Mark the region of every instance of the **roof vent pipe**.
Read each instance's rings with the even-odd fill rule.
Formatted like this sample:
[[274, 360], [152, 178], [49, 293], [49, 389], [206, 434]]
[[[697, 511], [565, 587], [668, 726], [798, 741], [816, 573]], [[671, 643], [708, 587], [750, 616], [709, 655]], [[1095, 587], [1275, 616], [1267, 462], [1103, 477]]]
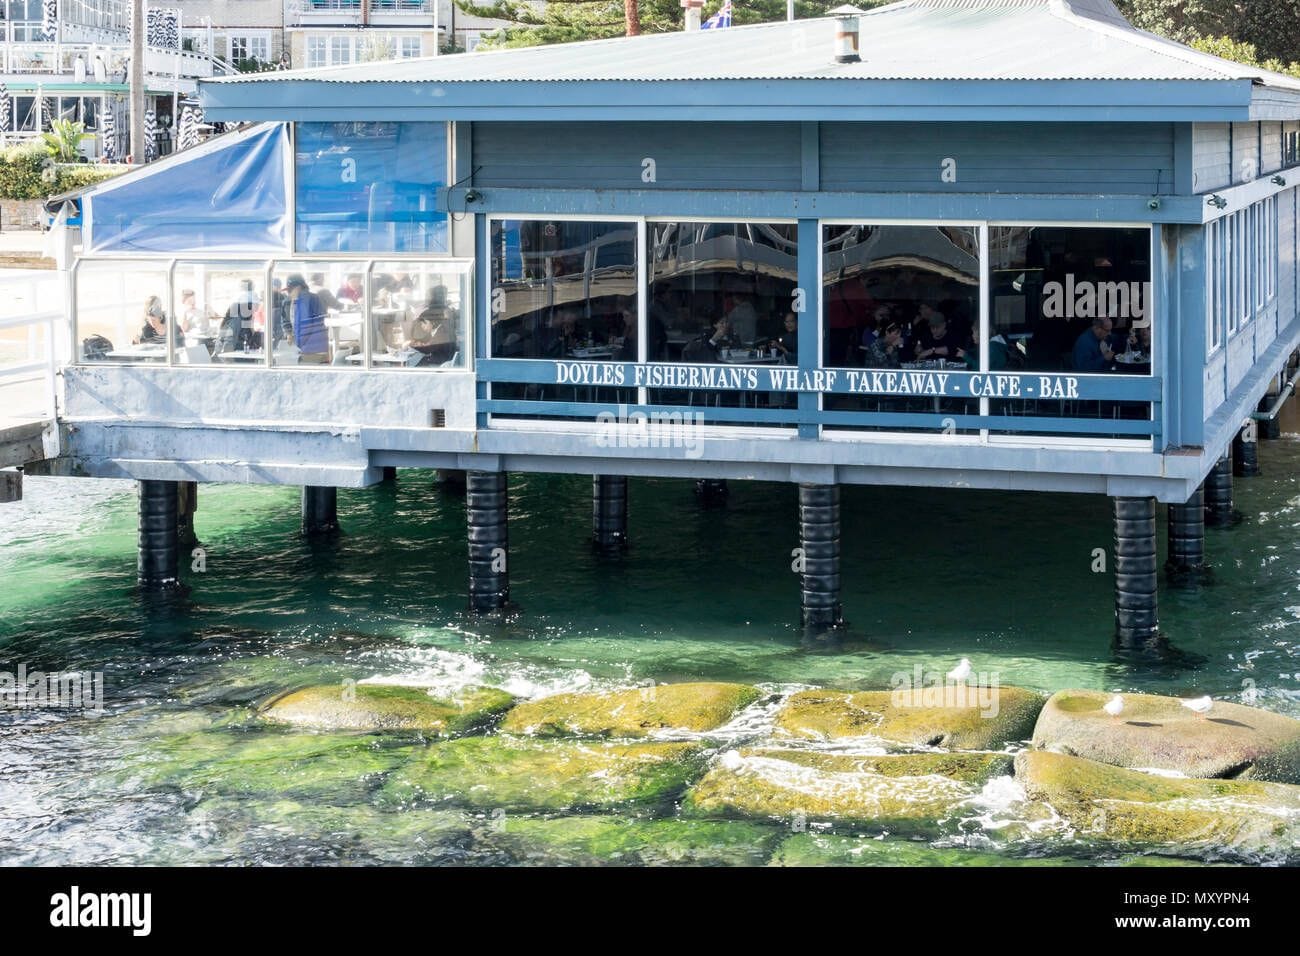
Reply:
[[684, 30], [687, 32], [700, 31], [701, 27], [701, 14], [704, 0], [680, 0], [680, 5], [685, 9], [685, 17]]
[[841, 63], [860, 62], [859, 47], [860, 17], [866, 12], [849, 4], [830, 10], [830, 15], [835, 17], [836, 27], [834, 46], [835, 61]]

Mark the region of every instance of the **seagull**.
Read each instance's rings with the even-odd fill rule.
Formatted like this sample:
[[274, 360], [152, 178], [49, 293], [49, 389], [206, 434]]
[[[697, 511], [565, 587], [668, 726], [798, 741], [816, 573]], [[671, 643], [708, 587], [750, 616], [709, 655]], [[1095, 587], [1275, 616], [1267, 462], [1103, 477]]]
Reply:
[[1208, 695], [1194, 699], [1185, 699], [1181, 701], [1181, 705], [1199, 716], [1203, 716], [1212, 710], [1213, 703], [1212, 698]]
[[972, 671], [972, 665], [969, 659], [963, 657], [954, 669], [947, 673], [946, 679], [957, 682], [964, 682], [970, 675]]
[[1107, 703], [1103, 705], [1103, 710], [1113, 718], [1117, 718], [1122, 712], [1124, 708], [1124, 702], [1121, 695], [1115, 694]]

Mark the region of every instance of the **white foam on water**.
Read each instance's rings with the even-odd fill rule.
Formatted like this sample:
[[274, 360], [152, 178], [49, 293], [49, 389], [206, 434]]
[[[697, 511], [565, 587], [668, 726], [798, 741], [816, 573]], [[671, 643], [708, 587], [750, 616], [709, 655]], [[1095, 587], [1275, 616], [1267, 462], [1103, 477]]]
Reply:
[[545, 668], [521, 662], [485, 662], [466, 653], [426, 646], [381, 652], [380, 656], [401, 669], [387, 673], [376, 673], [358, 683], [422, 687], [429, 688], [432, 695], [452, 695], [476, 684], [497, 687], [521, 699], [534, 699], [572, 691], [594, 689], [594, 678], [587, 671], [575, 668]]

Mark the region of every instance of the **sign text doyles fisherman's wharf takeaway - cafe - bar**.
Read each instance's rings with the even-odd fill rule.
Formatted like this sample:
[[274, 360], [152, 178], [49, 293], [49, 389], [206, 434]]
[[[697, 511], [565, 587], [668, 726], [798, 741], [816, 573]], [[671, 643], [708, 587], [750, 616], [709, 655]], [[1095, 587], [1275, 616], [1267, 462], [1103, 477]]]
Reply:
[[791, 367], [726, 367], [707, 365], [561, 362], [554, 364], [554, 384], [594, 387], [636, 387], [777, 392], [805, 392], [878, 395], [994, 398], [1089, 399], [1087, 376], [918, 370], [799, 369]]

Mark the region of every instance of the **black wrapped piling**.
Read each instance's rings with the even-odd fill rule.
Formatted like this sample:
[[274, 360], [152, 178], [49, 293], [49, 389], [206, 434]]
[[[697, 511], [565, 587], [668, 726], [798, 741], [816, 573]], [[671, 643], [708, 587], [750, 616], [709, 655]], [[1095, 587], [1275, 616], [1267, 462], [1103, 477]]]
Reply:
[[319, 536], [332, 534], [338, 531], [337, 510], [337, 489], [333, 487], [311, 486], [304, 486], [302, 490], [302, 533], [308, 536]]
[[1165, 565], [1166, 577], [1170, 584], [1177, 587], [1193, 588], [1209, 580], [1209, 568], [1205, 560], [1205, 511], [1203, 490], [1199, 486], [1186, 503], [1168, 505], [1168, 557]]
[[1158, 636], [1158, 590], [1156, 524], [1156, 501], [1149, 497], [1117, 497], [1113, 499], [1115, 545], [1115, 618], [1116, 640], [1122, 647], [1148, 643]]
[[1205, 505], [1205, 522], [1207, 526], [1220, 528], [1232, 526], [1240, 521], [1240, 514], [1235, 511], [1233, 504], [1233, 465], [1231, 451], [1218, 460], [1203, 483], [1203, 489]]
[[593, 541], [596, 548], [601, 554], [614, 555], [627, 548], [628, 505], [628, 484], [626, 476], [606, 475], [594, 475], [593, 480]]
[[138, 557], [138, 582], [143, 589], [153, 591], [167, 590], [179, 585], [178, 570], [179, 541], [178, 532], [178, 483], [173, 481], [139, 480], [138, 484], [139, 500]]
[[801, 483], [799, 487], [799, 518], [801, 559], [801, 619], [805, 630], [824, 630], [843, 624], [841, 599], [839, 486]]
[[503, 608], [509, 601], [508, 548], [508, 486], [506, 473], [470, 471], [466, 476], [466, 506], [469, 561], [469, 605], [472, 612], [486, 612]]

